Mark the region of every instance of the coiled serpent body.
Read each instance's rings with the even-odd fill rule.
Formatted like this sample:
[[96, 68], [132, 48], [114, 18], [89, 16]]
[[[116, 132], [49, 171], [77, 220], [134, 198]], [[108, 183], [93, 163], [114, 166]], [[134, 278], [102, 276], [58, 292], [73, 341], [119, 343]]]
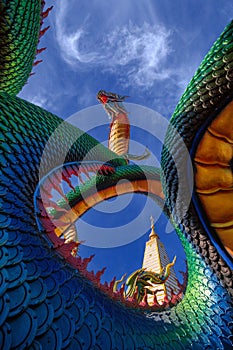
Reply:
[[[0, 1], [1, 16], [0, 89], [0, 116], [1, 120], [0, 139], [1, 160], [0, 211], [0, 349], [179, 349], [231, 349], [233, 316], [232, 303], [232, 200], [232, 126], [229, 122], [218, 123], [215, 135], [216, 143], [223, 142], [227, 149], [215, 161], [210, 160], [203, 139], [214, 129], [214, 124], [221, 114], [232, 116], [233, 56], [233, 23], [229, 24], [207, 55], [188, 86], [173, 115], [162, 153], [162, 181], [166, 207], [176, 224], [176, 228], [187, 257], [188, 277], [186, 291], [182, 300], [173, 308], [158, 312], [137, 310], [126, 306], [110, 297], [85, 277], [83, 273], [74, 267], [74, 258], [65, 259], [60, 252], [60, 246], [51, 243], [46, 227], [38, 224], [38, 218], [43, 216], [43, 210], [35, 206], [35, 194], [40, 178], [40, 173], [44, 176], [63, 164], [86, 161], [106, 163], [108, 169], [114, 168], [113, 174], [96, 174], [97, 190], [104, 196], [107, 190], [114, 187], [120, 179], [127, 179], [134, 184], [135, 191], [148, 192], [153, 192], [153, 183], [159, 180], [158, 171], [152, 167], [140, 167], [128, 165], [125, 160], [118, 157], [91, 137], [46, 111], [15, 96], [25, 83], [31, 70], [42, 22], [41, 9], [44, 5], [44, 1]], [[190, 181], [190, 171], [180, 147], [180, 140], [185, 143], [191, 156], [195, 187], [188, 211], [183, 211], [184, 198]], [[224, 207], [224, 216], [216, 221], [214, 215], [216, 209], [210, 207], [217, 191], [224, 192], [224, 198], [219, 205]], [[50, 142], [46, 160], [41, 164], [42, 156], [50, 138], [62, 123], [62, 134]], [[211, 174], [214, 162], [216, 175], [210, 185], [208, 181], [202, 182], [203, 175], [199, 168], [203, 167], [207, 174]], [[93, 184], [89, 181], [83, 191], [89, 193]], [[151, 180], [151, 185], [145, 191], [144, 178]], [[206, 203], [203, 191], [213, 192]], [[68, 148], [69, 152], [64, 156], [60, 150]], [[73, 145], [69, 142], [74, 136], [77, 140]], [[122, 193], [127, 192], [127, 188], [123, 186]], [[203, 177], [212, 179], [205, 173]], [[77, 197], [74, 205], [79, 205]], [[182, 179], [177, 175], [182, 172]], [[224, 177], [220, 174], [225, 170]]]

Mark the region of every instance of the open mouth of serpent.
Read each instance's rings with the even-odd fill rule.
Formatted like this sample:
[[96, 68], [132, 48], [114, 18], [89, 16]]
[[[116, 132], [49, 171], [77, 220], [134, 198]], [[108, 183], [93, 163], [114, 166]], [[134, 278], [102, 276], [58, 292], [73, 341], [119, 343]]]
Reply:
[[[135, 183], [127, 190], [128, 183], [123, 180], [116, 190], [114, 186], [108, 186], [108, 178], [115, 174], [115, 169], [111, 164], [94, 161], [87, 162], [77, 162], [67, 163], [62, 166], [55, 169], [41, 179], [34, 196], [34, 202], [38, 227], [47, 243], [54, 251], [64, 258], [71, 266], [79, 271], [82, 275], [93, 283], [98, 288], [115, 300], [119, 301], [129, 307], [133, 308], [146, 309], [160, 311], [166, 310], [177, 304], [183, 297], [187, 281], [187, 272], [183, 273], [183, 281], [181, 284], [177, 278], [177, 287], [176, 291], [171, 290], [169, 297], [165, 296], [163, 302], [159, 302], [155, 292], [151, 293], [150, 288], [146, 289], [144, 295], [138, 298], [138, 285], [137, 285], [135, 289], [131, 289], [131, 293], [126, 293], [126, 283], [114, 277], [111, 281], [102, 283], [105, 267], [96, 272], [89, 271], [88, 264], [93, 260], [94, 255], [82, 257], [79, 253], [79, 248], [83, 242], [79, 240], [78, 234], [75, 223], [82, 215], [97, 204], [107, 199], [129, 192], [149, 192], [152, 185], [149, 180], [142, 180]], [[151, 276], [147, 277], [146, 283], [143, 279], [143, 272], [140, 272], [137, 277], [137, 281], [147, 285], [149, 287], [153, 286]], [[107, 186], [103, 186], [103, 182], [107, 182]], [[162, 291], [158, 287], [157, 292]], [[150, 297], [150, 304], [148, 301]]]

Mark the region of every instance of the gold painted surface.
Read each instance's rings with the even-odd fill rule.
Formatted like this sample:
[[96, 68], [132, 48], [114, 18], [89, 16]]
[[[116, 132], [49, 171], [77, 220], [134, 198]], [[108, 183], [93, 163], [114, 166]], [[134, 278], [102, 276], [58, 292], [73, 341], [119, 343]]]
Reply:
[[216, 229], [218, 233], [221, 238], [223, 244], [228, 252], [233, 256], [233, 249], [230, 247], [233, 247], [233, 226], [232, 226], [228, 228], [216, 228]]
[[212, 194], [202, 195], [204, 194], [199, 194], [199, 197], [201, 201], [206, 213], [209, 218], [211, 218], [211, 223], [212, 227], [215, 223], [225, 223], [232, 222], [233, 224], [233, 190], [231, 191], [219, 191]]
[[197, 192], [201, 194], [208, 193], [215, 193], [216, 191], [223, 190], [230, 190], [232, 189], [233, 181], [232, 172], [229, 166], [227, 167], [220, 166], [214, 165], [208, 165], [208, 166], [201, 164], [196, 164], [196, 173], [195, 177], [197, 186]]
[[231, 101], [223, 110], [219, 115], [211, 124], [209, 128], [209, 129], [213, 134], [222, 138], [225, 138], [229, 143], [233, 144], [233, 101]]
[[108, 146], [110, 150], [119, 155], [122, 155], [128, 153], [129, 145], [130, 131], [129, 120], [126, 114], [120, 113], [117, 117], [112, 123], [110, 127], [109, 141]]
[[142, 193], [147, 192], [155, 195], [163, 199], [164, 199], [164, 195], [162, 191], [162, 186], [160, 181], [156, 180], [136, 180], [138, 181], [127, 182], [129, 181], [120, 183], [115, 186], [110, 187], [104, 190], [93, 193], [92, 195], [85, 198], [80, 202], [72, 208], [58, 220], [68, 225], [56, 227], [55, 232], [57, 236], [61, 236], [69, 227], [72, 224], [82, 215], [89, 209], [93, 207], [97, 204], [104, 200], [123, 194], [130, 193]]
[[194, 159], [195, 165], [195, 181], [196, 189], [204, 209], [210, 221], [210, 225], [214, 228], [227, 251], [233, 256], [233, 175], [231, 165], [233, 157], [233, 100], [224, 109], [211, 124], [202, 139], [199, 145]]
[[216, 137], [212, 133], [207, 130], [207, 131], [204, 135], [198, 147], [198, 150], [195, 156], [195, 161], [204, 164], [209, 164], [214, 165], [216, 164], [225, 166], [229, 166], [229, 163], [233, 156], [233, 149], [232, 144], [231, 144], [224, 139], [218, 138], [220, 139], [216, 139]]

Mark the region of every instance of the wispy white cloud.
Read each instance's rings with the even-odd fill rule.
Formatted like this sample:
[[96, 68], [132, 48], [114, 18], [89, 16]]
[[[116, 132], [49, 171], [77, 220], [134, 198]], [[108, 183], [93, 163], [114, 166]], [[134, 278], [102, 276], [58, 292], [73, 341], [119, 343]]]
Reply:
[[68, 9], [67, 2], [62, 2], [59, 6], [56, 16], [56, 35], [63, 59], [74, 68], [90, 64], [94, 67], [99, 67], [106, 72], [117, 72], [117, 74], [125, 84], [136, 84], [137, 86], [148, 87], [152, 86], [155, 80], [162, 80], [169, 77], [171, 73], [165, 63], [167, 58], [171, 51], [170, 42], [171, 32], [161, 25], [151, 25], [145, 22], [141, 26], [134, 24], [130, 21], [126, 24], [120, 24], [118, 20], [112, 18], [112, 29], [109, 33], [109, 28], [105, 28], [105, 23], [97, 31], [95, 27], [91, 25], [91, 18], [87, 15], [83, 22], [74, 29], [69, 30], [66, 25], [66, 18]]
[[62, 50], [62, 54], [65, 61], [72, 65], [73, 65], [78, 61], [82, 63], [94, 63], [97, 58], [97, 56], [95, 52], [86, 52], [81, 50], [79, 46], [80, 46], [80, 42], [83, 37], [85, 34], [84, 29], [80, 28], [75, 33], [71, 34], [65, 34], [58, 30], [58, 41]]
[[45, 95], [40, 93], [39, 95], [29, 96], [28, 95], [28, 100], [32, 103], [38, 106], [43, 108], [47, 108], [48, 103], [48, 99]]
[[152, 26], [147, 23], [140, 27], [130, 23], [129, 25], [122, 28], [116, 28], [114, 32], [105, 39], [104, 45], [109, 48], [109, 55], [108, 59], [109, 65], [109, 69], [115, 69], [116, 66], [125, 66], [127, 70], [127, 75], [129, 82], [134, 83], [139, 86], [149, 87], [153, 84], [155, 80], [161, 80], [168, 77], [169, 73], [164, 63], [171, 50], [169, 44], [170, 32], [161, 26]]

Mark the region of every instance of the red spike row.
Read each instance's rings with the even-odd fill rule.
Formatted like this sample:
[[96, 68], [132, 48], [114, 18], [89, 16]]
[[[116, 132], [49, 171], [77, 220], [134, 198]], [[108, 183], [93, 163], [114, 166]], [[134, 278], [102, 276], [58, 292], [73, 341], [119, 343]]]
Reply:
[[84, 182], [82, 178], [81, 179], [80, 172], [83, 170], [79, 167], [77, 167], [73, 165], [68, 168], [66, 168], [67, 171], [69, 175], [69, 177], [73, 175], [75, 175], [77, 178], [78, 176], [78, 178], [83, 185]]
[[69, 179], [72, 175], [74, 175], [79, 178], [80, 168], [77, 166], [71, 165], [73, 166], [68, 167], [62, 171], [64, 171], [65, 170], [68, 175]]
[[62, 180], [64, 180], [74, 192], [75, 190], [75, 188], [72, 184], [69, 178], [70, 177], [68, 177], [64, 174], [64, 170], [62, 173]]
[[155, 307], [160, 307], [160, 304], [158, 302], [156, 293], [154, 293], [153, 304], [152, 306]]
[[108, 283], [105, 281], [104, 284], [100, 284], [99, 289], [100, 287], [100, 290], [104, 292], [110, 296], [110, 297], [114, 298], [115, 295], [109, 287]]
[[78, 247], [77, 246], [76, 242], [69, 242], [71, 243], [64, 244], [60, 246], [57, 247], [56, 250], [58, 252], [64, 257], [67, 258], [71, 256], [71, 252], [74, 248]]
[[47, 181], [43, 183], [40, 187], [40, 194], [42, 199], [47, 198], [51, 199], [52, 197], [52, 196], [51, 192], [53, 188], [53, 184], [52, 184]]
[[105, 267], [100, 270], [96, 272], [95, 277], [97, 284], [99, 285], [101, 277], [102, 277], [106, 270], [106, 267]]
[[45, 0], [41, 0], [41, 7], [43, 10], [43, 6], [44, 7], [46, 3]]
[[183, 296], [183, 292], [181, 290], [176, 296], [177, 302], [181, 301]]
[[71, 178], [72, 174], [70, 174], [68, 170], [70, 168], [63, 168], [62, 171], [62, 178], [63, 176], [69, 179]]
[[70, 255], [67, 259], [67, 260], [71, 265], [75, 267], [79, 270], [81, 269], [82, 264], [82, 260], [80, 256], [77, 256], [75, 257], [70, 254]]
[[110, 173], [114, 173], [115, 171], [116, 170], [112, 167], [108, 165], [94, 164], [86, 164], [81, 166], [85, 169], [83, 171], [86, 175], [86, 171], [91, 172], [92, 172], [96, 173], [100, 171], [102, 174], [102, 172], [106, 174]]
[[42, 62], [44, 61], [42, 60], [38, 60], [34, 62], [33, 65], [34, 66], [36, 66]]
[[135, 291], [133, 295], [133, 300], [137, 302], [138, 292], [138, 285], [136, 285]]
[[183, 283], [180, 283], [178, 279], [176, 277], [176, 279], [178, 286], [179, 289], [181, 289], [179, 290], [183, 292], [185, 290], [187, 283], [188, 276], [188, 272], [178, 271], [182, 274], [183, 278]]
[[[176, 278], [179, 290], [178, 294], [175, 294], [175, 296], [178, 302], [179, 301], [182, 299], [182, 298], [184, 291], [186, 287], [187, 282], [186, 277], [187, 277], [187, 273], [183, 273], [184, 279], [183, 283], [181, 284]], [[172, 287], [171, 290], [173, 293]], [[181, 271], [180, 273], [182, 273]]]
[[91, 256], [87, 258], [83, 258], [82, 261], [82, 268], [86, 270], [88, 265], [92, 260], [94, 258], [95, 254], [91, 255]]
[[41, 38], [47, 31], [50, 27], [51, 26], [49, 26], [45, 27], [45, 28], [40, 30], [39, 34], [39, 38]]
[[41, 219], [41, 222], [43, 227], [48, 234], [53, 233], [54, 233], [55, 226], [51, 220], [47, 217], [45, 217]]
[[177, 296], [178, 295], [174, 295], [170, 301], [169, 300], [169, 304], [170, 308], [172, 306], [174, 306], [178, 303], [179, 299]]
[[32, 72], [28, 75], [31, 76], [32, 76], [36, 74], [35, 72]]
[[63, 172], [65, 170], [67, 174], [68, 172], [68, 177], [71, 177], [73, 175], [77, 175], [77, 173], [79, 170], [79, 168], [74, 166], [74, 165], [67, 167], [64, 169], [63, 168]]
[[57, 173], [56, 172], [54, 173], [49, 177], [48, 178], [49, 182], [53, 185], [54, 189], [63, 197], [65, 196], [62, 190], [61, 186], [62, 178], [62, 174], [61, 172]]
[[42, 48], [36, 50], [36, 55], [40, 54], [41, 53], [46, 50], [46, 47], [42, 47]]
[[146, 289], [142, 300], [142, 301], [138, 304], [143, 307], [148, 307], [147, 293]]
[[158, 302], [156, 293], [157, 294], [159, 292], [164, 291], [161, 289], [157, 289], [159, 290], [154, 291], [153, 306], [161, 308], [162, 306], [163, 308], [163, 303], [161, 306]]
[[95, 170], [98, 166], [99, 165], [95, 163], [91, 164], [87, 164], [81, 163], [80, 166], [80, 168], [85, 168], [85, 170], [90, 171], [91, 169]]
[[41, 17], [44, 19], [48, 16], [50, 12], [53, 8], [53, 6], [50, 7], [46, 9], [46, 10], [41, 13]]
[[138, 306], [137, 298], [138, 294], [138, 286], [136, 286], [135, 291], [133, 295], [133, 297], [128, 297], [127, 300], [128, 301], [131, 303], [135, 303], [136, 302]]
[[64, 240], [60, 239], [54, 232], [50, 232], [52, 233], [49, 233], [48, 237], [53, 244], [53, 246], [55, 249], [63, 245], [64, 245]]
[[80, 262], [81, 260], [76, 257], [75, 257], [70, 254], [67, 258], [66, 256], [66, 261], [69, 263], [75, 268], [82, 272], [81, 269], [81, 262]]
[[124, 282], [121, 286], [120, 290], [119, 291], [120, 294], [123, 298], [124, 296], [125, 284]]
[[89, 173], [86, 167], [84, 166], [81, 167], [81, 172], [82, 172], [86, 175], [89, 180], [90, 178]]
[[162, 305], [156, 304], [154, 306], [154, 304], [149, 307], [154, 311], [163, 311], [164, 309], [160, 306]]
[[108, 283], [105, 281], [103, 285], [101, 282], [100, 282], [98, 286], [98, 288], [107, 294], [112, 298], [114, 295], [113, 291], [110, 287]]
[[121, 291], [116, 291], [115, 293], [111, 293], [113, 294], [111, 295], [114, 300], [116, 301], [125, 302], [126, 300], [125, 299], [120, 292]]
[[43, 203], [41, 198], [39, 198], [41, 197], [37, 198], [37, 202], [38, 210], [41, 218], [42, 217], [48, 217], [48, 214], [44, 206], [44, 203]]
[[71, 254], [72, 256], [76, 258], [77, 256], [78, 248], [81, 244], [81, 241], [76, 242], [78, 241], [75, 242], [76, 244], [75, 248], [72, 249]]
[[87, 164], [85, 165], [87, 169], [89, 172], [93, 172], [96, 173], [99, 169], [101, 165], [99, 164]]
[[96, 283], [95, 275], [93, 270], [91, 271], [87, 271], [89, 270], [83, 269], [83, 268], [81, 265], [79, 269], [80, 271], [83, 275], [86, 278], [93, 282], [93, 284], [97, 284]]
[[103, 175], [107, 175], [106, 168], [106, 166], [102, 165], [98, 170], [98, 174]]
[[76, 175], [74, 176], [79, 176], [79, 172], [83, 172], [88, 176], [87, 172], [92, 172], [97, 173], [100, 169], [104, 168], [103, 169], [106, 173], [107, 171], [111, 173], [115, 172], [115, 169], [112, 167], [107, 165], [93, 164], [84, 164], [79, 167], [74, 165], [73, 165], [65, 169], [69, 176]]
[[125, 304], [127, 304], [131, 307], [133, 307], [138, 308], [139, 306], [137, 299], [138, 291], [138, 286], [136, 286], [134, 295], [132, 295], [134, 296], [123, 300], [127, 303]]
[[99, 167], [98, 173], [101, 175], [107, 175], [115, 172], [115, 169], [107, 165], [103, 165]]
[[137, 301], [136, 301], [131, 298], [131, 301], [125, 299], [123, 302], [124, 303], [127, 305], [129, 306], [127, 307], [138, 309], [140, 309], [140, 307]]
[[69, 202], [67, 198], [63, 192], [60, 186], [61, 185], [57, 183], [53, 183], [53, 187], [55, 191], [56, 190], [61, 196], [61, 197], [65, 199], [66, 203], [70, 203]]
[[87, 279], [88, 279], [94, 283], [92, 284], [98, 285], [98, 282], [96, 278], [95, 274], [93, 270], [91, 271], [84, 270], [82, 271], [84, 275]]
[[63, 174], [60, 172], [54, 172], [54, 173], [50, 175], [47, 179], [47, 181], [48, 181], [52, 184], [53, 188], [55, 186], [60, 186], [62, 177], [61, 175]]
[[112, 292], [113, 290], [116, 279], [116, 276], [114, 276], [114, 277], [111, 281], [109, 285], [109, 288]]
[[82, 178], [80, 172], [78, 175], [79, 181], [82, 183], [80, 184], [84, 184], [84, 180]]
[[165, 308], [169, 306], [169, 301], [167, 295], [165, 295], [164, 298], [164, 300], [161, 306], [163, 308]]
[[169, 304], [173, 305], [176, 301], [177, 300], [176, 296], [177, 296], [174, 292], [173, 288], [170, 288], [171, 294], [171, 298], [169, 302]]
[[112, 167], [108, 165], [107, 168], [108, 166], [108, 171], [111, 175], [111, 173], [115, 173], [115, 169]]

